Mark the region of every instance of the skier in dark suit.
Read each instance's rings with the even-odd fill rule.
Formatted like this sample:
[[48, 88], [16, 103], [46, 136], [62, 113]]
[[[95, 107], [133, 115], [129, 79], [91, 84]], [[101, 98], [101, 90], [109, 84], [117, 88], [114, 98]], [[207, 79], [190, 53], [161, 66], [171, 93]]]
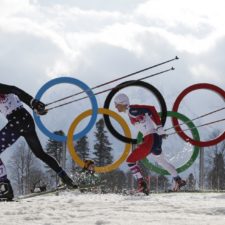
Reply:
[[0, 154], [6, 149], [14, 143], [20, 136], [24, 137], [27, 143], [34, 154], [34, 155], [45, 163], [56, 172], [61, 179], [63, 183], [67, 185], [70, 188], [76, 188], [76, 186], [71, 178], [67, 174], [60, 166], [56, 160], [56, 159], [46, 153], [43, 149], [40, 142], [35, 129], [35, 124], [33, 119], [29, 112], [23, 107], [23, 102], [33, 109], [38, 115], [44, 115], [48, 112], [45, 109], [45, 104], [40, 101], [35, 99], [24, 91], [16, 87], [0, 83], [0, 112], [7, 118], [8, 122], [5, 126], [0, 132]]

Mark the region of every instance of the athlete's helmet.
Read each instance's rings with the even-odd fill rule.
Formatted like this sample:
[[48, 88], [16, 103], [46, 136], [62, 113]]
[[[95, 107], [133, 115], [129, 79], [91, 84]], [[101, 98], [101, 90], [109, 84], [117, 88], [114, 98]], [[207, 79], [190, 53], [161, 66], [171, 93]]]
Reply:
[[85, 160], [84, 161], [84, 165], [83, 169], [87, 170], [88, 169], [90, 165], [94, 165], [94, 161], [92, 160], [87, 159]]
[[114, 102], [116, 104], [129, 105], [130, 103], [129, 104], [129, 99], [127, 95], [122, 93], [119, 94], [115, 97]]

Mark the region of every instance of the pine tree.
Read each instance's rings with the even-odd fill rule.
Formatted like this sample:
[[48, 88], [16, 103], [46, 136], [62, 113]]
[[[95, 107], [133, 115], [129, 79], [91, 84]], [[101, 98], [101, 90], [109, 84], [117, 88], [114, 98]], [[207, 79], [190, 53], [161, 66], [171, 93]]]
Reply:
[[126, 174], [126, 188], [129, 189], [133, 189], [136, 184], [136, 181], [131, 171], [129, 170]]
[[224, 159], [222, 153], [216, 153], [213, 162], [213, 169], [211, 171], [209, 176], [211, 176], [212, 186], [213, 189], [222, 190], [224, 190], [225, 188], [225, 166]]
[[169, 181], [167, 177], [162, 175], [152, 174], [152, 176], [150, 176], [150, 190], [157, 192], [167, 191], [169, 187]]
[[78, 155], [79, 155], [82, 160], [87, 159], [88, 159], [89, 155], [89, 149], [90, 151], [88, 142], [87, 138], [88, 140], [87, 136], [85, 136], [81, 138], [77, 141], [76, 146], [76, 151]]
[[196, 181], [194, 177], [193, 173], [190, 173], [187, 180], [187, 189], [190, 190], [195, 190]]
[[[75, 147], [76, 145], [76, 151], [79, 156], [82, 160], [90, 158], [89, 157], [89, 153], [90, 149], [89, 148], [88, 138], [89, 137], [85, 136], [81, 138], [76, 142]], [[71, 165], [71, 172], [74, 173], [77, 171], [79, 171], [80, 167], [76, 166], [76, 165], [73, 159], [72, 158]]]
[[[207, 155], [208, 156], [207, 161], [207, 168], [206, 166], [207, 174], [206, 173], [207, 180], [207, 184], [210, 189], [223, 190], [225, 190], [225, 145], [225, 141], [223, 141], [211, 147], [210, 148]], [[218, 130], [214, 130], [209, 139], [213, 139], [217, 137], [222, 133]]]
[[127, 183], [127, 179], [125, 174], [122, 170], [118, 169], [107, 173], [101, 174], [101, 177], [105, 182], [104, 188], [102, 190], [103, 192], [108, 193], [110, 192], [115, 193], [121, 193], [124, 188], [126, 187]]
[[93, 153], [95, 156], [95, 162], [97, 166], [104, 166], [112, 163], [113, 161], [113, 156], [111, 155], [112, 147], [111, 149], [111, 144], [108, 139], [107, 132], [104, 128], [105, 128], [104, 120], [102, 119], [100, 119], [96, 124], [96, 130], [97, 130], [94, 134], [96, 138], [96, 144], [95, 142], [94, 147], [95, 151]]
[[[63, 161], [62, 163], [63, 155], [65, 150], [64, 149], [65, 143], [56, 141], [51, 139], [49, 139], [47, 143], [46, 148], [47, 153], [56, 159], [59, 163], [60, 164], [64, 163]], [[47, 166], [46, 166], [48, 174], [49, 174], [51, 181], [50, 183], [54, 186], [58, 185], [59, 179], [56, 173], [51, 169]], [[64, 136], [64, 132], [62, 131], [55, 131], [54, 133], [58, 135]]]
[[158, 178], [158, 187], [159, 191], [167, 191], [169, 186], [168, 178], [162, 175], [159, 175]]

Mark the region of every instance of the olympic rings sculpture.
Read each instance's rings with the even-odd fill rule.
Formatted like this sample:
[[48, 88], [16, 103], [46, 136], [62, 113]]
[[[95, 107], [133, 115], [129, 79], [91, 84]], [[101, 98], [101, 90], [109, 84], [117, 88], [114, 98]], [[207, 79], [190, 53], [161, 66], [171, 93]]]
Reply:
[[[34, 118], [37, 125], [42, 132], [51, 139], [61, 142], [67, 142], [68, 148], [72, 158], [79, 166], [83, 167], [84, 163], [79, 157], [74, 146], [73, 142], [85, 136], [92, 128], [94, 126], [97, 119], [97, 114], [103, 114], [106, 126], [112, 135], [126, 144], [120, 158], [111, 164], [101, 167], [95, 167], [95, 171], [99, 173], [109, 172], [119, 167], [126, 159], [129, 154], [132, 144], [140, 143], [141, 138], [140, 134], [136, 139], [131, 139], [131, 133], [129, 127], [123, 118], [114, 111], [109, 110], [110, 102], [115, 94], [120, 90], [129, 86], [139, 86], [145, 88], [153, 94], [157, 99], [161, 108], [161, 113], [160, 113], [162, 124], [163, 126], [165, 124], [167, 116], [172, 117], [172, 123], [178, 135], [186, 142], [190, 142], [193, 146], [193, 153], [190, 159], [182, 166], [176, 169], [178, 172], [182, 172], [191, 166], [198, 156], [199, 152], [199, 147], [207, 146], [211, 146], [225, 140], [225, 131], [218, 137], [212, 140], [206, 141], [201, 141], [199, 135], [198, 131], [194, 124], [185, 116], [177, 112], [180, 104], [183, 98], [192, 91], [200, 89], [206, 89], [217, 92], [225, 101], [225, 91], [222, 89], [214, 85], [205, 83], [201, 83], [190, 86], [180, 93], [175, 102], [171, 111], [167, 111], [165, 100], [159, 91], [153, 86], [146, 82], [138, 80], [126, 81], [116, 86], [107, 96], [104, 104], [104, 108], [98, 108], [97, 101], [91, 89], [86, 84], [79, 80], [71, 77], [62, 77], [51, 80], [41, 87], [36, 96], [36, 98], [40, 100], [43, 95], [48, 89], [57, 84], [66, 83], [76, 85], [82, 89], [88, 96], [91, 102], [92, 109], [85, 111], [75, 118], [70, 127], [67, 136], [60, 136], [53, 133], [46, 128], [38, 116], [34, 112]], [[168, 171], [155, 166], [149, 162], [147, 158], [142, 160], [145, 167], [163, 175], [167, 175]], [[88, 116], [92, 116], [88, 124], [81, 132], [74, 134], [77, 126], [82, 120]], [[120, 134], [113, 127], [110, 121], [109, 116], [114, 118], [120, 125], [123, 129], [124, 135]], [[188, 137], [181, 129], [178, 119], [183, 121], [190, 129], [192, 134], [192, 138]]]

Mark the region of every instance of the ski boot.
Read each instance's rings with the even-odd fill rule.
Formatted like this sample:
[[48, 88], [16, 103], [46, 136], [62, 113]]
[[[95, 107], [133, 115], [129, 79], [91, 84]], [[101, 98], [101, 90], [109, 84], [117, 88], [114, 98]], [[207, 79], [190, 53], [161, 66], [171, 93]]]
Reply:
[[140, 179], [138, 179], [138, 190], [136, 191], [141, 192], [142, 192], [147, 195], [149, 195], [149, 191], [146, 181], [142, 178]]
[[77, 186], [74, 182], [67, 174], [64, 170], [61, 170], [58, 174], [58, 175], [61, 179], [61, 180], [63, 183], [64, 184], [70, 189], [76, 189], [78, 188], [78, 184]]
[[173, 189], [174, 192], [175, 190], [175, 192], [180, 190], [180, 188], [186, 185], [186, 181], [181, 179], [180, 176], [176, 176], [178, 177], [174, 177], [175, 185]]
[[12, 201], [14, 197], [14, 195], [12, 187], [10, 182], [6, 177], [6, 179], [0, 182], [0, 201]]

